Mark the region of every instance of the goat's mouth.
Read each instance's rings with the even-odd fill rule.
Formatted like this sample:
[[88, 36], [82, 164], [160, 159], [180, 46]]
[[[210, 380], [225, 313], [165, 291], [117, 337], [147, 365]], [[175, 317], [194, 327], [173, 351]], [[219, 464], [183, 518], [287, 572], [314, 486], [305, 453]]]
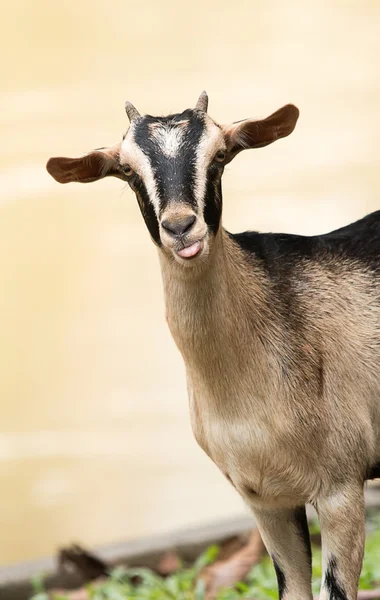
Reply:
[[179, 249], [176, 251], [177, 255], [183, 259], [188, 260], [194, 259], [198, 254], [202, 251], [204, 243], [203, 239], [201, 240], [197, 240], [189, 245], [183, 247], [183, 248]]
[[192, 261], [198, 257], [202, 254], [205, 247], [205, 236], [195, 240], [191, 240], [184, 242], [180, 245], [172, 250], [176, 257], [181, 262], [187, 262]]

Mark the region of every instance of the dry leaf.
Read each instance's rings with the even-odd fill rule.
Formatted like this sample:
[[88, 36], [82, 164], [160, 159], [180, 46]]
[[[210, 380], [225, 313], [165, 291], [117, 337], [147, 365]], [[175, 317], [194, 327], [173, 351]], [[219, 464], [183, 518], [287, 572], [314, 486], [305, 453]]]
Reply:
[[374, 590], [359, 590], [358, 595], [358, 600], [376, 600], [380, 599], [380, 589], [376, 589]]
[[59, 569], [75, 568], [83, 577], [86, 581], [95, 579], [101, 576], [107, 575], [108, 571], [108, 566], [105, 562], [95, 555], [85, 550], [78, 545], [74, 544], [68, 548], [64, 548], [59, 551], [58, 559]]
[[180, 559], [177, 553], [173, 551], [170, 551], [165, 553], [159, 562], [156, 569], [159, 574], [163, 576], [169, 575], [173, 573], [179, 569], [181, 565]]
[[243, 535], [235, 536], [226, 540], [221, 546], [218, 556], [218, 561], [223, 561], [228, 559], [234, 554], [241, 549], [247, 545], [249, 538], [246, 534]]
[[245, 546], [226, 560], [220, 560], [205, 568], [199, 577], [205, 582], [206, 598], [210, 600], [215, 597], [218, 591], [222, 588], [229, 587], [244, 579], [254, 565], [259, 562], [265, 549], [259, 532], [256, 528], [252, 533], [246, 546]]

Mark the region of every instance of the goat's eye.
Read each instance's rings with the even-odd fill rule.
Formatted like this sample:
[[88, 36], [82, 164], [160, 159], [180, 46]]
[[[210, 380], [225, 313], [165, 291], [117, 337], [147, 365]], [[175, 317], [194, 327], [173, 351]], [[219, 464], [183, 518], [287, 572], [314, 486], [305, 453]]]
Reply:
[[222, 151], [218, 151], [215, 156], [214, 159], [216, 162], [223, 162], [225, 160], [226, 156], [226, 152]]
[[124, 174], [128, 177], [130, 177], [133, 173], [133, 172], [132, 168], [128, 165], [123, 165], [122, 168]]

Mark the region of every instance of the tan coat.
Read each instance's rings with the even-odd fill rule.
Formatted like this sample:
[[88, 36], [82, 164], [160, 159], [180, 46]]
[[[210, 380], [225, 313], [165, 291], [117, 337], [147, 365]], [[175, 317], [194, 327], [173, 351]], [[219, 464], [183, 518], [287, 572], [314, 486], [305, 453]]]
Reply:
[[285, 315], [286, 299], [277, 297], [270, 280], [259, 263], [252, 263], [222, 228], [214, 240], [208, 260], [191, 269], [184, 269], [160, 251], [168, 324], [186, 365], [192, 425], [197, 441], [244, 497], [255, 503], [277, 506], [297, 505], [315, 501], [320, 494], [328, 495], [335, 485], [348, 480], [364, 480], [368, 469], [380, 458], [380, 316], [379, 289], [374, 293], [373, 276], [353, 261], [335, 264], [330, 258], [316, 264], [306, 259], [300, 264], [294, 304]]

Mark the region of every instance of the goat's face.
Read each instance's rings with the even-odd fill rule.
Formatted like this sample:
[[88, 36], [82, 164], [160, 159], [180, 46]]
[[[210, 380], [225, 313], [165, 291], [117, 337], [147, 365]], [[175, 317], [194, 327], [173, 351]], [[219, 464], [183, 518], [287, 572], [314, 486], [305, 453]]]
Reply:
[[119, 156], [120, 164], [131, 187], [135, 192], [146, 223], [153, 240], [165, 250], [169, 252], [179, 261], [184, 263], [202, 255], [207, 255], [210, 236], [217, 232], [221, 215], [221, 178], [226, 156], [226, 143], [222, 129], [217, 125], [203, 112], [196, 110], [187, 110], [180, 114], [157, 118], [148, 116], [135, 118], [132, 123], [121, 145]]
[[151, 236], [156, 244], [182, 264], [190, 264], [200, 257], [206, 257], [220, 224], [222, 207], [221, 179], [225, 165], [239, 152], [246, 148], [261, 147], [289, 134], [293, 130], [298, 117], [298, 109], [291, 105], [287, 105], [263, 121], [246, 120], [226, 126], [217, 125], [207, 114], [207, 97], [203, 92], [195, 109], [188, 109], [182, 113], [164, 117], [141, 116], [128, 102], [126, 108], [131, 124], [121, 143], [111, 148], [101, 148], [76, 159], [62, 158], [51, 158], [47, 165], [48, 172], [62, 184], [70, 181], [89, 182], [111, 175], [127, 181], [136, 195], [142, 213]]

